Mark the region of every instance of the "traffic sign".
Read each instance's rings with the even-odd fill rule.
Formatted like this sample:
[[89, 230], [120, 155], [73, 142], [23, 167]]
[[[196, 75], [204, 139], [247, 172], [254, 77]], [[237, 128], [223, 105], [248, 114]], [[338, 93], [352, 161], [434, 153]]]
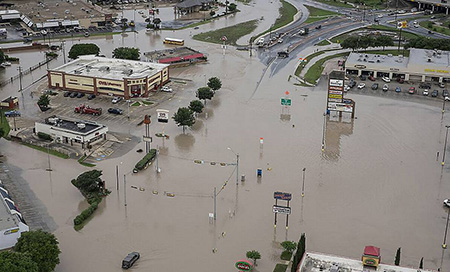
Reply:
[[287, 106], [291, 106], [291, 99], [289, 98], [281, 98], [281, 105]]
[[273, 213], [276, 213], [290, 215], [291, 213], [291, 208], [289, 207], [274, 205], [273, 206]]
[[289, 201], [292, 199], [292, 194], [290, 193], [278, 192], [274, 192], [274, 199], [284, 200]]

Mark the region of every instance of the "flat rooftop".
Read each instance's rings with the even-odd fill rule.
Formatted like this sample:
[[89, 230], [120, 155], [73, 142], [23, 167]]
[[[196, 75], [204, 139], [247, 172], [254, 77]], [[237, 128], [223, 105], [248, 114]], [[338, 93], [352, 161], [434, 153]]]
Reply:
[[102, 125], [87, 121], [80, 121], [64, 119], [56, 116], [52, 116], [50, 117], [45, 119], [45, 124], [50, 125], [56, 128], [60, 128], [66, 130], [68, 130], [74, 133], [82, 135], [87, 135], [92, 132], [99, 129], [100, 128], [105, 127]]
[[352, 52], [348, 57], [346, 62], [346, 66], [363, 65], [372, 67], [389, 68], [406, 69], [409, 59], [410, 58], [397, 56], [387, 55], [383, 55], [363, 53], [358, 53]]
[[410, 51], [410, 56], [409, 65], [421, 65], [446, 67], [450, 67], [450, 52], [448, 51], [435, 50], [419, 49], [412, 48]]
[[0, 196], [0, 230], [3, 230], [11, 228], [18, 226], [18, 219], [16, 215], [11, 215], [10, 210], [5, 202], [3, 194], [1, 195]]
[[[302, 272], [333, 272], [337, 271], [342, 272], [362, 272], [366, 271], [369, 272], [373, 271], [386, 272], [416, 272], [419, 270], [416, 268], [411, 268], [396, 266], [392, 265], [380, 264], [377, 270], [369, 268], [367, 267], [365, 271], [361, 261], [347, 258], [323, 254], [319, 253], [315, 253], [307, 252], [305, 258], [302, 263], [299, 271]], [[421, 272], [436, 272], [432, 270], [420, 269]], [[335, 269], [339, 266], [339, 270]]]
[[153, 62], [168, 63], [177, 61], [182, 60], [187, 60], [191, 58], [197, 58], [204, 57], [204, 54], [200, 53], [200, 52], [195, 50], [188, 47], [179, 47], [175, 48], [161, 50], [158, 50], [144, 53], [144, 55], [149, 61]]
[[147, 76], [151, 76], [161, 71], [170, 65], [146, 62], [99, 57], [92, 55], [88, 55], [84, 56], [81, 56], [75, 60], [57, 68], [51, 69], [48, 71], [63, 72], [67, 74], [91, 77], [122, 81], [125, 78], [130, 79], [137, 78], [144, 78]]

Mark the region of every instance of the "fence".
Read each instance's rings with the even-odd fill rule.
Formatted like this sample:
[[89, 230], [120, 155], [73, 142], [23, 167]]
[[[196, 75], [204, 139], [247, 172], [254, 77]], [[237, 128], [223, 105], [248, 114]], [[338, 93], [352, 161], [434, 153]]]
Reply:
[[2, 87], [10, 83], [12, 83], [16, 80], [20, 78], [21, 76], [26, 75], [37, 69], [42, 66], [45, 65], [57, 57], [47, 57], [47, 59], [46, 60], [35, 65], [26, 70], [22, 71], [22, 73], [9, 78], [10, 79], [5, 80], [0, 82], [0, 87]]

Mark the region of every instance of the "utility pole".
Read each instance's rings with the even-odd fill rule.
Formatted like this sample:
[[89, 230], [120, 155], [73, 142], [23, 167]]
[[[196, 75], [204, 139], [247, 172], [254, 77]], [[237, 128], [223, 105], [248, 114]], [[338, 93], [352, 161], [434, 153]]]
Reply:
[[126, 207], [127, 206], [126, 197], [126, 175], [124, 175], [124, 206]]
[[20, 66], [18, 67], [19, 75], [19, 87], [20, 85], [19, 90], [20, 93], [23, 89], [22, 84], [22, 67]]
[[48, 143], [47, 146], [48, 161], [48, 169], [47, 167], [46, 171], [52, 171], [50, 162], [49, 147], [50, 143]]
[[448, 134], [448, 130], [450, 127], [449, 125], [444, 126], [446, 127], [446, 134], [444, 146], [443, 157], [441, 165], [444, 166], [445, 162], [446, 149], [447, 141]]
[[305, 176], [306, 168], [303, 168], [302, 173], [303, 171], [303, 177], [302, 190], [302, 194], [301, 194], [303, 198], [304, 196], [305, 181]]
[[157, 146], [156, 153], [156, 172], [158, 173], [162, 172], [161, 171], [159, 167], [159, 146]]
[[118, 192], [119, 188], [119, 167], [120, 166], [116, 165], [116, 189]]
[[232, 148], [230, 147], [226, 148], [231, 151], [236, 157], [236, 185], [238, 185], [239, 173], [239, 154], [234, 152]]
[[66, 60], [65, 49], [65, 42], [64, 40], [61, 44], [63, 53], [64, 60], [64, 64], [66, 64]]
[[215, 221], [217, 216], [216, 203], [217, 194], [216, 191], [216, 187], [214, 187], [214, 219]]
[[321, 149], [323, 153], [324, 152], [325, 144], [325, 133], [326, 117], [326, 113], [323, 114], [324, 118], [323, 124], [322, 137], [322, 145]]
[[446, 241], [448, 228], [450, 213], [450, 208], [447, 208], [448, 212], [447, 211], [447, 216], [446, 227], [444, 236], [444, 240], [442, 246], [443, 249], [446, 249], [447, 248]]

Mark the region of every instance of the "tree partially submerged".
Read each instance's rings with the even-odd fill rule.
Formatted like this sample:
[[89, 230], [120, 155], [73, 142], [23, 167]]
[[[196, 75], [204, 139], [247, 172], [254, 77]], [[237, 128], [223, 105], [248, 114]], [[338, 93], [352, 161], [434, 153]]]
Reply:
[[194, 123], [195, 125], [195, 118], [192, 111], [188, 108], [184, 107], [182, 107], [178, 109], [178, 111], [174, 114], [173, 118], [177, 125], [178, 126], [182, 126], [183, 130], [183, 133], [185, 133], [185, 128], [187, 127], [191, 127]]
[[84, 44], [76, 44], [72, 46], [68, 54], [69, 58], [74, 59], [81, 55], [98, 55], [100, 51], [100, 48], [95, 44], [91, 43], [88, 43]]
[[258, 251], [254, 250], [250, 250], [252, 251], [247, 251], [246, 256], [248, 258], [253, 260], [254, 267], [255, 266], [257, 265], [256, 262], [258, 259], [261, 259], [261, 255]]
[[29, 254], [25, 254], [12, 251], [4, 251], [0, 253], [0, 271], [17, 272], [38, 272], [38, 266], [31, 258]]
[[50, 233], [40, 230], [35, 231], [24, 232], [18, 240], [14, 248], [14, 250], [20, 253], [28, 254], [33, 261], [37, 264], [39, 272], [47, 272], [54, 271], [56, 265], [60, 263], [59, 255], [61, 252], [58, 246], [59, 243], [54, 235]]
[[207, 82], [208, 87], [212, 89], [214, 91], [215, 91], [219, 90], [222, 86], [221, 80], [219, 78], [215, 77], [211, 77], [210, 79], [209, 77], [208, 84]]
[[210, 89], [212, 88], [206, 87], [200, 87], [197, 92], [197, 96], [200, 100], [204, 100], [204, 105], [206, 105], [206, 101], [207, 99], [210, 100], [213, 98], [214, 94], [214, 92]]
[[189, 105], [189, 109], [193, 112], [197, 113], [197, 114], [201, 113], [204, 107], [203, 103], [199, 100], [194, 100], [192, 101], [191, 101]]
[[123, 59], [132, 60], [140, 60], [140, 52], [139, 48], [124, 47], [120, 47], [113, 50], [113, 58]]

